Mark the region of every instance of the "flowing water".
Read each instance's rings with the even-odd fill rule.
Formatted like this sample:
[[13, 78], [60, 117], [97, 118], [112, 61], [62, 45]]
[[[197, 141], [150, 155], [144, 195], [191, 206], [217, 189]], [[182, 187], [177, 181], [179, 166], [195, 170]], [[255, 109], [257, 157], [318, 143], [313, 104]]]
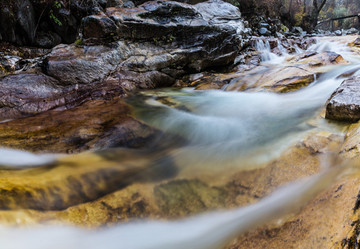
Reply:
[[[334, 90], [340, 85], [344, 78], [339, 76], [345, 72], [358, 69], [360, 60], [345, 45], [321, 39], [308, 50], [323, 51], [333, 51], [341, 54], [350, 64], [330, 67], [308, 87], [291, 93], [279, 94], [268, 92], [231, 92], [219, 90], [197, 91], [190, 89], [169, 89], [143, 92], [128, 100], [138, 118], [162, 131], [163, 135], [155, 141], [153, 146], [157, 151], [152, 161], [162, 166], [156, 172], [160, 174], [170, 158], [176, 167], [176, 174], [180, 177], [200, 178], [204, 175], [210, 175], [212, 179], [238, 172], [257, 169], [262, 167], [312, 132], [319, 130], [328, 130], [334, 133], [341, 133], [341, 129], [336, 125], [323, 121], [317, 126], [312, 125], [312, 121], [318, 119], [326, 101]], [[321, 168], [318, 173], [303, 179], [288, 183], [253, 204], [229, 210], [215, 211], [179, 220], [171, 221], [141, 220], [94, 231], [70, 227], [43, 226], [29, 229], [19, 228], [0, 228], [0, 248], [13, 249], [85, 248], [90, 249], [96, 248], [111, 249], [115, 248], [136, 249], [219, 249], [238, 235], [262, 224], [296, 211], [310, 200], [322, 189], [326, 188], [333, 179], [343, 171], [342, 166], [334, 167], [335, 159], [330, 156], [321, 160]], [[61, 155], [36, 155], [24, 152], [3, 149], [0, 153], [10, 155], [10, 158], [2, 157], [1, 164], [9, 167], [42, 165], [56, 162]], [[281, 56], [271, 53], [269, 43], [261, 41], [256, 48], [262, 52], [263, 63], [281, 66], [289, 55], [284, 52]], [[145, 158], [149, 152], [145, 151], [140, 153]]]

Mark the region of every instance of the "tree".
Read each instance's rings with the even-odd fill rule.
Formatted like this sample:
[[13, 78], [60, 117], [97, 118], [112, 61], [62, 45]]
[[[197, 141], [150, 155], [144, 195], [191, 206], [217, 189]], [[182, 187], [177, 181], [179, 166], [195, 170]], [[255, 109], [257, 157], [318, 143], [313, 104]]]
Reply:
[[[319, 15], [321, 10], [322, 10], [325, 5], [327, 1], [328, 0], [312, 0], [313, 4], [311, 8], [306, 8], [305, 12], [305, 16], [304, 16], [302, 21], [301, 26], [304, 30], [309, 31], [307, 32], [314, 30], [317, 24]], [[306, 6], [306, 0], [304, 0], [304, 6]]]

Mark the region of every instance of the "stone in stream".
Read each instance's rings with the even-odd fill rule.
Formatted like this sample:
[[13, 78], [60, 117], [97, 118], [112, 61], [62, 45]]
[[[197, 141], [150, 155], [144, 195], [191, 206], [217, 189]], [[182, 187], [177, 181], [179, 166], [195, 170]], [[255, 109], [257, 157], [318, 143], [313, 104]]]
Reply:
[[258, 31], [260, 35], [268, 36], [272, 34], [271, 33], [267, 28], [263, 27], [261, 27]]
[[355, 77], [344, 81], [336, 90], [332, 95], [328, 101], [326, 108], [326, 118], [329, 119], [341, 121], [346, 121], [355, 122], [360, 120], [360, 97], [359, 93], [360, 85], [360, 77]]
[[354, 41], [354, 45], [359, 46], [360, 46], [360, 37], [359, 37]]
[[264, 90], [284, 93], [297, 90], [309, 85], [322, 73], [321, 66], [336, 64], [348, 64], [341, 55], [331, 52], [324, 52], [320, 53], [312, 52], [305, 52], [298, 55], [288, 58], [286, 62], [280, 67], [259, 66], [249, 70], [236, 72], [238, 73], [223, 75], [221, 78], [228, 81], [229, 85], [225, 90], [254, 91]]
[[69, 153], [75, 153], [91, 149], [102, 149], [112, 147], [119, 147], [138, 148], [143, 147], [155, 138], [160, 132], [133, 118], [129, 107], [120, 98], [115, 98], [111, 100], [106, 100], [96, 99], [85, 103], [69, 110], [53, 110], [34, 116], [13, 120], [0, 124], [2, 146], [15, 148], [38, 152]]

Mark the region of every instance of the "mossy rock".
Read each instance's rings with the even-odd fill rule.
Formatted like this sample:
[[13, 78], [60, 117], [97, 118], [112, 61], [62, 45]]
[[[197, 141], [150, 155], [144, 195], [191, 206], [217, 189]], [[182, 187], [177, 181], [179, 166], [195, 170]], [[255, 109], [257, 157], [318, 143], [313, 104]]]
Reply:
[[173, 217], [181, 217], [213, 209], [224, 208], [228, 193], [223, 189], [216, 187], [212, 187], [198, 180], [177, 180], [160, 185], [154, 188], [154, 194], [156, 202], [160, 209], [166, 216]]

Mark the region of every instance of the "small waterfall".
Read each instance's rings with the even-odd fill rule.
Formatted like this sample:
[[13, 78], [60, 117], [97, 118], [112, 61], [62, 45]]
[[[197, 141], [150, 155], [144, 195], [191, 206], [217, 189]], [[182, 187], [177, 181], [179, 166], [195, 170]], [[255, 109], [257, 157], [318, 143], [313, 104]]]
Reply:
[[294, 44], [295, 52], [298, 54], [303, 52], [305, 51], [300, 48], [299, 47], [297, 44]]
[[282, 45], [280, 40], [278, 40], [277, 45], [277, 47], [280, 52], [282, 56], [288, 56], [289, 54], [285, 47]]
[[278, 61], [281, 57], [272, 52], [271, 53], [271, 48], [269, 42], [270, 41], [265, 40], [265, 42], [261, 39], [257, 40], [255, 46], [256, 50], [257, 50], [261, 52], [261, 60], [264, 61]]

